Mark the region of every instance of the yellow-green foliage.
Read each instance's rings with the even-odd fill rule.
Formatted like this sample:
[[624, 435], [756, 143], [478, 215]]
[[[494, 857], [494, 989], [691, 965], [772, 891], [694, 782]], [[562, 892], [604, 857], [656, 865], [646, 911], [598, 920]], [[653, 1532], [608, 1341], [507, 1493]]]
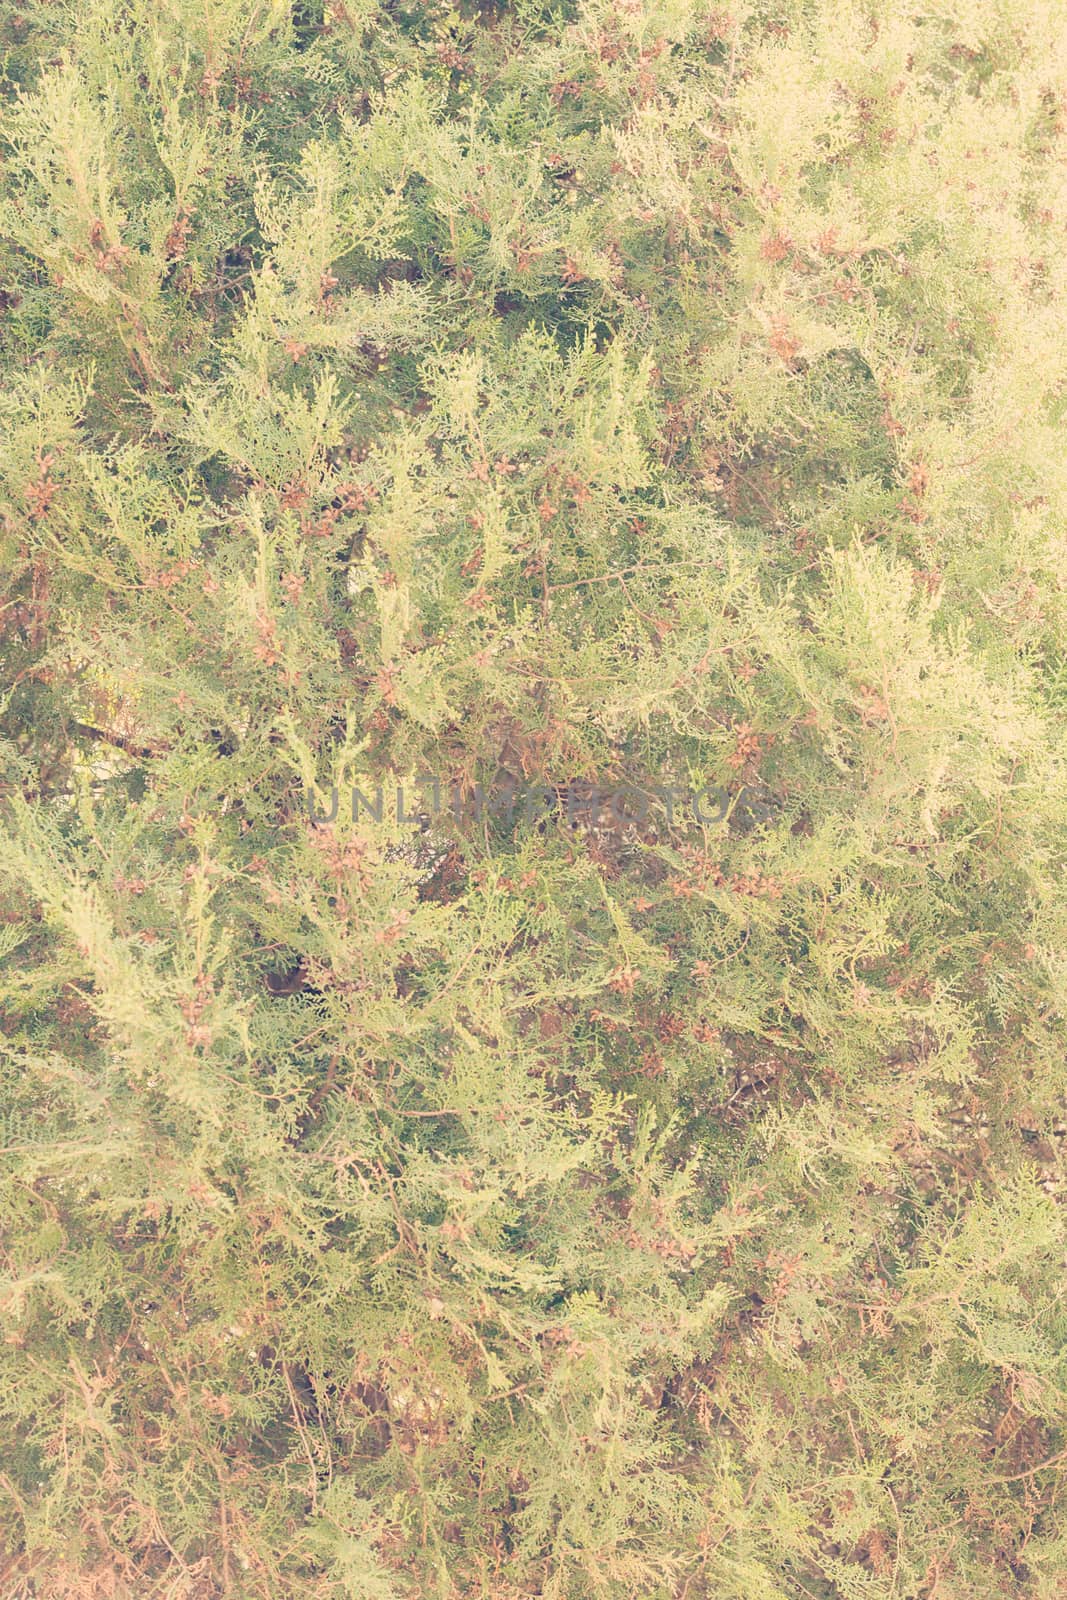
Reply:
[[[1064, 1162], [1067, 977], [1067, 11], [1053, 0], [571, 0], [447, 5], [409, 0], [29, 0], [0, 12], [0, 1600], [972, 1600], [1061, 1597], [1067, 1584]], [[729, 802], [705, 821], [655, 798], [644, 821], [472, 804], [506, 782], [565, 788], [717, 789]], [[438, 779], [442, 811], [413, 827], [410, 798]]]

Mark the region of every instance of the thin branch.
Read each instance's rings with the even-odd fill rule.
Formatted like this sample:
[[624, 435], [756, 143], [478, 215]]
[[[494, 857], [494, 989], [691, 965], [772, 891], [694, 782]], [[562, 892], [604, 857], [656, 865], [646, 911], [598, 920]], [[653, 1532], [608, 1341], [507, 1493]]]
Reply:
[[138, 744], [132, 739], [114, 730], [102, 729], [80, 721], [71, 721], [66, 724], [69, 730], [82, 736], [102, 741], [133, 755], [143, 758], [147, 758], [169, 753], [171, 747], [165, 744], [145, 745]]

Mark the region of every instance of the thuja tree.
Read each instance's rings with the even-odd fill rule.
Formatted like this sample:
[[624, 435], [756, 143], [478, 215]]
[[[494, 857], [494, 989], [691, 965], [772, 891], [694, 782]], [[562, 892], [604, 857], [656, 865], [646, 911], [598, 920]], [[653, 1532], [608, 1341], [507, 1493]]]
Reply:
[[[262, 0], [32, 0], [0, 10], [0, 814], [0, 1238], [0, 1591], [6, 1597], [661, 1600], [965, 1600], [1064, 1593], [1067, 1396], [1063, 1205], [1067, 642], [1067, 58], [1062, 9], [1039, 0], [737, 0], [520, 0], [507, 6]], [[640, 796], [631, 810], [571, 809], [576, 783]], [[538, 808], [479, 804], [505, 783], [544, 787]], [[667, 783], [723, 798], [695, 812], [662, 796]]]

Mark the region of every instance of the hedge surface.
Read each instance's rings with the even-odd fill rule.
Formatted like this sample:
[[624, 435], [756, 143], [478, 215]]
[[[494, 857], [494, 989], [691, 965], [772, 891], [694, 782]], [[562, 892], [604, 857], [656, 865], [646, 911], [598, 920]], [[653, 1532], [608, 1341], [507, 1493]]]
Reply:
[[[625, 1600], [1055, 1600], [1067, 1586], [1063, 1159], [1067, 973], [1067, 15], [1054, 0], [569, 0], [478, 6], [396, 0], [30, 0], [0, 7], [0, 1584], [3, 1600]], [[631, 815], [571, 811], [575, 783], [644, 796]], [[477, 800], [518, 782], [551, 792], [522, 813]], [[666, 783], [723, 797], [699, 815], [650, 795]], [[421, 793], [421, 822], [396, 812], [396, 785]]]

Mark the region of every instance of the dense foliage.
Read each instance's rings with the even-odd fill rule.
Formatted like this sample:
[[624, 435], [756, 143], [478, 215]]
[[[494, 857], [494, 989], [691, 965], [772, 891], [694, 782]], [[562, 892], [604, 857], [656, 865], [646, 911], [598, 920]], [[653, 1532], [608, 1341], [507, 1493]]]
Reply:
[[[1062, 1596], [1067, 1584], [1067, 1321], [1062, 1153], [1067, 980], [1067, 18], [1057, 0], [517, 0], [500, 8], [426, 0], [30, 0], [0, 7], [0, 1594], [7, 1600], [342, 1600], [919, 1600]], [[569, 808], [577, 782], [643, 793], [632, 814]], [[553, 803], [517, 811], [477, 802], [505, 782], [547, 786]], [[708, 821], [651, 793], [667, 782], [727, 797]], [[396, 812], [395, 785], [422, 795], [417, 823]]]

